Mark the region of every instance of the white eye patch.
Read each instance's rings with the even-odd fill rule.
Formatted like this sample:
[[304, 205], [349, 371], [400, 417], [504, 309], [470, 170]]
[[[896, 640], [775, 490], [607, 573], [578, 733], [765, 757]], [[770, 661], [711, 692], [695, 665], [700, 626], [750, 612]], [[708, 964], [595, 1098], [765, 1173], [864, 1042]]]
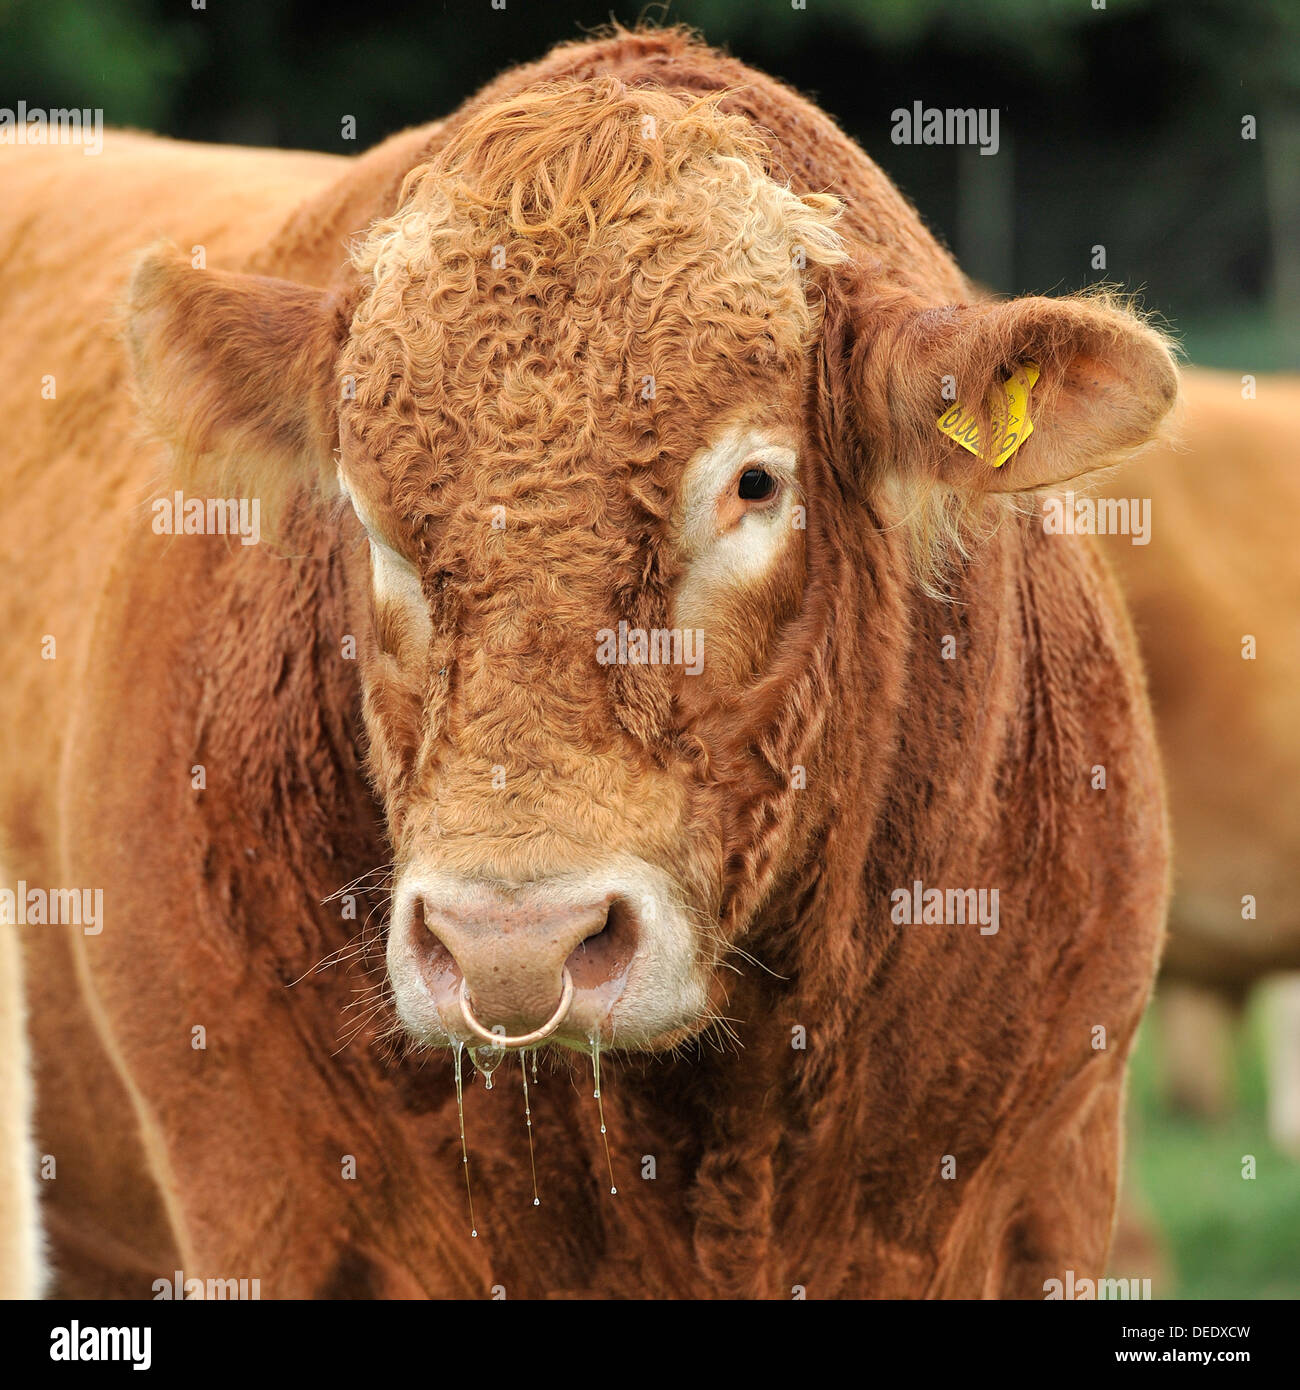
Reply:
[[[795, 507], [798, 501], [797, 457], [793, 449], [774, 440], [769, 431], [753, 427], [733, 428], [689, 462], [683, 481], [678, 537], [687, 568], [681, 596], [720, 586], [733, 587], [754, 584], [770, 570], [790, 542]], [[768, 472], [782, 490], [772, 506], [748, 508], [737, 523], [719, 535], [719, 505], [735, 491], [739, 474], [753, 467]]]
[[371, 557], [372, 585], [376, 600], [383, 604], [392, 603], [412, 612], [418, 611], [427, 625], [428, 620], [427, 605], [417, 570], [407, 559], [378, 539], [368, 529]]
[[422, 640], [428, 640], [433, 629], [417, 568], [408, 559], [380, 538], [377, 528], [363, 506], [347, 486], [340, 470], [339, 483], [366, 531], [370, 549], [372, 591], [377, 605], [383, 608], [396, 608], [411, 622]]

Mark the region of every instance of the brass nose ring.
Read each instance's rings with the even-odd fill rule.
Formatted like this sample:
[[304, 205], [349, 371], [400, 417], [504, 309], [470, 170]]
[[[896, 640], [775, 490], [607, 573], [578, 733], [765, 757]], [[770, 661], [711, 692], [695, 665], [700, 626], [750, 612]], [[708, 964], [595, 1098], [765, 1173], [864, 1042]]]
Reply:
[[523, 1047], [543, 1040], [556, 1030], [563, 1020], [571, 1004], [574, 990], [572, 978], [566, 965], [563, 969], [563, 984], [560, 1002], [550, 1019], [540, 1027], [524, 1034], [511, 1036], [495, 1033], [487, 1028], [474, 1016], [469, 991], [468, 981], [462, 977], [459, 997], [462, 1015], [469, 1030], [484, 1042], [503, 1049]]

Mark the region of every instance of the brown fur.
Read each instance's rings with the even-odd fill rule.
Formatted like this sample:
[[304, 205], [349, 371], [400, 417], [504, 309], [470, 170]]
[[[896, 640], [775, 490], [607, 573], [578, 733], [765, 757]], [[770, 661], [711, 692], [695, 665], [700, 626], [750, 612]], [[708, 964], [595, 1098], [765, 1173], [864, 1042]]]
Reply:
[[[355, 163], [110, 138], [97, 171], [24, 156], [7, 210], [20, 240], [0, 285], [36, 363], [66, 353], [58, 403], [39, 403], [23, 372], [6, 498], [31, 592], [6, 599], [4, 669], [18, 676], [2, 799], [14, 877], [105, 887], [102, 936], [30, 931], [41, 1134], [74, 1177], [45, 1194], [62, 1291], [143, 1293], [169, 1272], [261, 1278], [266, 1295], [657, 1296], [1042, 1296], [1044, 1279], [1100, 1274], [1112, 1222], [1124, 1064], [1156, 963], [1165, 901], [1164, 816], [1144, 689], [1117, 593], [1088, 544], [1048, 537], [1014, 513], [968, 560], [953, 556], [943, 605], [911, 562], [913, 483], [940, 484], [983, 518], [986, 493], [1059, 483], [1148, 436], [1175, 394], [1168, 351], [1139, 321], [1100, 301], [983, 306], [882, 173], [815, 108], [767, 78], [672, 31], [574, 44], [502, 77], [442, 125], [400, 136]], [[743, 1046], [711, 1047], [698, 1019], [653, 1053], [606, 1059], [604, 1097], [620, 1193], [607, 1195], [594, 1100], [552, 1061], [532, 1102], [542, 1206], [534, 1208], [517, 1090], [470, 1088], [465, 1106], [481, 1236], [469, 1238], [448, 1059], [371, 1046], [383, 1009], [339, 1049], [344, 1009], [364, 974], [310, 970], [355, 931], [324, 899], [390, 857], [431, 845], [464, 870], [525, 877], [621, 845], [674, 874], [712, 970], [712, 1007]], [[682, 465], [730, 411], [757, 404], [798, 429], [808, 529], [760, 591], [709, 617], [723, 657], [694, 682], [667, 668], [596, 668], [589, 634], [615, 617], [665, 627], [682, 562], [670, 543]], [[147, 411], [204, 493], [232, 461], [285, 500], [278, 549], [152, 537], [142, 505], [162, 457], [138, 438], [109, 319], [129, 250], [159, 237], [207, 244], [210, 272], [157, 252], [135, 270], [126, 333]], [[1039, 431], [997, 476], [930, 431], [946, 373], [974, 403], [1026, 355], [1044, 365]], [[365, 537], [348, 512], [307, 497], [338, 427], [344, 474], [419, 573], [432, 624], [429, 641], [370, 600]], [[889, 892], [913, 882], [1001, 889], [1002, 931], [892, 925]], [[641, 113], [659, 116], [661, 145], [644, 152], [628, 132]], [[44, 1084], [75, 1067], [100, 1080], [95, 1094]], [[513, 796], [489, 795], [483, 774], [505, 757]], [[58, 662], [38, 660], [40, 633], [62, 633]], [[383, 879], [368, 878], [362, 909], [383, 910]], [[359, 637], [361, 662], [339, 660], [345, 635]]]
[[[1300, 969], [1300, 742], [1295, 737], [1295, 692], [1300, 686], [1300, 649], [1294, 629], [1300, 594], [1294, 519], [1300, 509], [1294, 445], [1300, 378], [1259, 376], [1254, 399], [1243, 399], [1241, 375], [1189, 370], [1176, 438], [1108, 481], [1102, 495], [1151, 499], [1151, 542], [1139, 548], [1124, 537], [1108, 538], [1104, 548], [1121, 576], [1147, 667], [1168, 782], [1176, 851], [1175, 892], [1164, 971], [1179, 980], [1242, 993], [1256, 979], [1271, 971]], [[1256, 659], [1243, 660], [1242, 641], [1250, 633], [1257, 641]], [[1242, 897], [1256, 897], [1257, 917], [1242, 920]]]
[[[1137, 547], [1123, 534], [1102, 543], [1122, 582], [1147, 669], [1168, 786], [1174, 854], [1170, 926], [1154, 1020], [1163, 1092], [1172, 1105], [1206, 1119], [1220, 1120], [1237, 1106], [1234, 1032], [1252, 987], [1276, 973], [1300, 970], [1300, 746], [1295, 735], [1295, 691], [1300, 681], [1300, 648], [1294, 635], [1300, 588], [1293, 520], [1300, 503], [1295, 476], [1294, 423], [1300, 410], [1300, 378], [1259, 375], [1253, 398], [1243, 398], [1242, 375], [1199, 369], [1183, 372], [1183, 406], [1170, 442], [1150, 451], [1101, 487], [1100, 496], [1151, 501], [1151, 543]], [[1279, 1150], [1300, 1151], [1300, 1089], [1295, 1081], [1297, 1050], [1293, 1023], [1300, 994], [1300, 976], [1277, 981], [1270, 1019], [1267, 1062], [1271, 1133]], [[1255, 660], [1243, 660], [1242, 639], [1250, 633], [1258, 642]], [[1255, 898], [1255, 916], [1242, 917], [1244, 896]]]

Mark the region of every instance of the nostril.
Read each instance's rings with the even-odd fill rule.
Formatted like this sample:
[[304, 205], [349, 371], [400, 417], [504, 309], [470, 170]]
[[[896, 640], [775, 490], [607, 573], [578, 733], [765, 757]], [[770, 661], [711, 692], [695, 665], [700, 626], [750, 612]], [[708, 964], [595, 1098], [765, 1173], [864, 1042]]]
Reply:
[[596, 989], [619, 979], [625, 974], [636, 952], [638, 929], [635, 912], [624, 899], [616, 897], [611, 902], [603, 919], [571, 953], [566, 962], [576, 988]]
[[423, 898], [417, 898], [412, 911], [412, 935], [425, 959], [426, 967], [436, 973], [460, 974], [451, 953], [429, 922], [426, 913], [426, 906]]

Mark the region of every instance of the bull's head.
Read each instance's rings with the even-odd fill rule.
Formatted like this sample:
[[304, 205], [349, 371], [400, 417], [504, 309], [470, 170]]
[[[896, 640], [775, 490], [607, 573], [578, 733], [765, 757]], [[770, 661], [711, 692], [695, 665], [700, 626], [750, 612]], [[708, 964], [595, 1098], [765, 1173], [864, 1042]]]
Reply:
[[[836, 621], [871, 622], [871, 613], [834, 613], [826, 553], [849, 526], [875, 534], [936, 491], [974, 515], [997, 489], [1048, 487], [1146, 439], [1172, 400], [1175, 379], [1165, 345], [1136, 319], [1101, 302], [1037, 300], [945, 305], [872, 272], [873, 258], [837, 234], [838, 200], [792, 192], [769, 175], [766, 146], [751, 124], [705, 102], [603, 82], [563, 85], [483, 108], [459, 126], [446, 149], [407, 176], [397, 207], [357, 245], [348, 289], [331, 294], [284, 281], [206, 271], [163, 251], [142, 261], [131, 288], [131, 338], [146, 408], [181, 455], [248, 466], [259, 494], [297, 482], [346, 495], [368, 538], [372, 637], [360, 663], [371, 775], [384, 803], [397, 868], [386, 956], [400, 1018], [422, 1040], [471, 1039], [477, 1029], [654, 1050], [688, 1037], [718, 1011], [721, 968], [782, 882], [816, 852], [817, 825], [798, 808], [801, 775], [823, 759], [817, 705], [835, 698], [825, 654]], [[945, 378], [977, 410], [1005, 370], [1030, 357], [1039, 364], [1034, 436], [1008, 467], [996, 470], [937, 431]]]

